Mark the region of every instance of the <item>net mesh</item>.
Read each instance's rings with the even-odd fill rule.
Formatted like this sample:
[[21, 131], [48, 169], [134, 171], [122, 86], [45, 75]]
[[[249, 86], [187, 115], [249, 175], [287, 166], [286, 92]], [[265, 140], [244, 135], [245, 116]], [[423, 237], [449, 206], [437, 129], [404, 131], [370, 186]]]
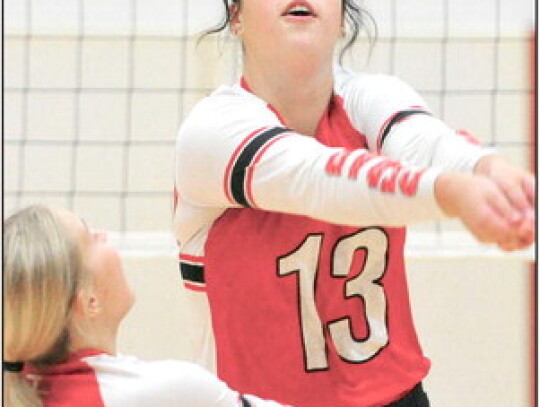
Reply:
[[[170, 230], [175, 133], [184, 116], [198, 100], [219, 85], [237, 80], [241, 66], [240, 45], [228, 35], [208, 37], [197, 45], [198, 33], [220, 21], [223, 3], [218, 0], [52, 0], [44, 3], [34, 0], [5, 0], [5, 51], [4, 195], [5, 215], [33, 202], [46, 202], [66, 206], [94, 224], [119, 234], [166, 236]], [[534, 0], [435, 0], [428, 2], [417, 0], [379, 2], [372, 0], [363, 2], [378, 24], [379, 38], [372, 49], [363, 37], [345, 57], [344, 65], [359, 70], [395, 74], [411, 84], [424, 96], [436, 115], [455, 127], [466, 129], [486, 144], [496, 147], [514, 163], [527, 167], [533, 149], [530, 124], [531, 77], [529, 56], [534, 10]], [[459, 222], [449, 221], [415, 226], [412, 231], [423, 236], [415, 251], [432, 250], [427, 242], [446, 241], [441, 232], [451, 232], [445, 236], [464, 235]], [[467, 246], [472, 252], [485, 253], [486, 249], [472, 242]], [[447, 242], [459, 252], [461, 239], [456, 237], [455, 244]], [[165, 247], [170, 247], [170, 239], [158, 237]]]

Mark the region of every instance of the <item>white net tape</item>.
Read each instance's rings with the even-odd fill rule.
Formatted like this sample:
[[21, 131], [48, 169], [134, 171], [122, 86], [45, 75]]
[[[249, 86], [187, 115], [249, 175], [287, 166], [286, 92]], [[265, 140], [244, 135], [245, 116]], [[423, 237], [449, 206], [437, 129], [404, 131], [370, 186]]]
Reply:
[[[526, 262], [535, 260], [535, 248], [509, 253], [502, 251], [495, 246], [478, 243], [469, 233], [457, 231], [448, 231], [444, 233], [439, 233], [416, 231], [412, 231], [408, 233], [406, 249], [406, 258], [411, 259], [464, 259], [473, 258], [478, 261], [484, 258], [495, 258], [505, 261], [522, 261]], [[119, 250], [122, 255], [128, 257], [166, 257], [175, 258], [177, 254], [176, 242], [170, 233], [161, 232], [153, 233], [113, 233], [108, 234], [110, 243]]]

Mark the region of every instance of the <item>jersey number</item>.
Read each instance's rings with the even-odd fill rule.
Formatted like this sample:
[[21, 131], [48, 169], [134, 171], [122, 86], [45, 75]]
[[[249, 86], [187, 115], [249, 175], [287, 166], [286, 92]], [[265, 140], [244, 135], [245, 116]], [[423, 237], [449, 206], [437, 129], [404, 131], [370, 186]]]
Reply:
[[[327, 323], [327, 328], [338, 355], [344, 360], [350, 363], [362, 363], [372, 358], [389, 343], [386, 322], [386, 310], [387, 306], [385, 293], [380, 281], [386, 271], [386, 256], [388, 248], [388, 240], [386, 234], [379, 229], [370, 228], [339, 240], [333, 250], [331, 276], [341, 278], [351, 275], [357, 275], [346, 282], [345, 291], [346, 298], [356, 297], [364, 302], [364, 309], [368, 330], [367, 337], [360, 340], [355, 339], [352, 333], [351, 319], [347, 316]], [[287, 276], [298, 272], [299, 296], [299, 307], [306, 371], [325, 370], [329, 368], [323, 323], [318, 314], [315, 299], [316, 279], [323, 235], [309, 235], [298, 248], [291, 253], [278, 259], [278, 276]], [[354, 253], [358, 250], [365, 250], [365, 259], [362, 271], [358, 274], [351, 269], [353, 263]]]

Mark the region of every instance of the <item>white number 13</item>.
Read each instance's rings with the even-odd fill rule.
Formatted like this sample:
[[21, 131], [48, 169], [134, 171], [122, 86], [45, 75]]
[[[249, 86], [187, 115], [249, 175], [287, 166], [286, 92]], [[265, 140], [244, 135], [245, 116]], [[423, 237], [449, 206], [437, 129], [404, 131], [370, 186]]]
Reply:
[[[334, 246], [331, 273], [333, 277], [342, 278], [355, 273], [351, 270], [355, 251], [365, 250], [365, 259], [362, 271], [355, 277], [346, 282], [345, 290], [347, 298], [358, 297], [363, 300], [368, 331], [366, 339], [358, 340], [353, 337], [350, 317], [345, 316], [327, 324], [331, 338], [337, 352], [342, 359], [351, 363], [362, 363], [372, 358], [388, 344], [388, 333], [386, 323], [386, 310], [387, 306], [385, 293], [380, 281], [386, 270], [386, 258], [388, 247], [388, 240], [386, 235], [381, 229], [369, 228], [342, 239]], [[315, 290], [320, 252], [323, 239], [323, 235], [309, 235], [299, 247], [291, 253], [278, 259], [278, 275], [284, 277], [298, 272], [299, 296], [299, 307], [306, 367], [307, 371], [324, 370], [329, 368], [323, 325], [317, 312], [315, 300]]]

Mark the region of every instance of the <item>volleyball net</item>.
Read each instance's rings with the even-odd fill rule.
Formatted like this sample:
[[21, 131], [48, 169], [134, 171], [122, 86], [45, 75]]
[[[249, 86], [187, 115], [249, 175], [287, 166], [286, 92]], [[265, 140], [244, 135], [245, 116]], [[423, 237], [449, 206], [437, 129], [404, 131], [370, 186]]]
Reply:
[[[223, 13], [220, 0], [53, 0], [45, 2], [34, 0], [5, 0], [5, 34], [4, 209], [6, 215], [35, 201], [63, 205], [76, 212], [90, 223], [112, 232], [113, 238], [121, 247], [145, 250], [175, 250], [170, 235], [175, 134], [182, 120], [196, 102], [219, 85], [237, 80], [241, 67], [241, 50], [239, 44], [227, 35], [208, 37], [197, 45], [200, 32], [218, 23]], [[454, 127], [468, 130], [484, 143], [497, 148], [514, 163], [528, 168], [534, 151], [532, 120], [531, 44], [534, 10], [534, 0], [433, 0], [428, 2], [420, 0], [378, 2], [371, 0], [364, 3], [377, 22], [379, 34], [376, 45], [370, 50], [365, 37], [344, 57], [344, 65], [358, 70], [394, 74], [408, 82], [422, 94], [435, 114]], [[478, 244], [467, 237], [458, 221], [446, 221], [414, 226], [411, 231], [419, 237], [411, 240], [410, 252], [420, 256], [477, 255], [502, 256], [496, 249]], [[530, 260], [533, 255], [532, 249], [516, 255]]]

